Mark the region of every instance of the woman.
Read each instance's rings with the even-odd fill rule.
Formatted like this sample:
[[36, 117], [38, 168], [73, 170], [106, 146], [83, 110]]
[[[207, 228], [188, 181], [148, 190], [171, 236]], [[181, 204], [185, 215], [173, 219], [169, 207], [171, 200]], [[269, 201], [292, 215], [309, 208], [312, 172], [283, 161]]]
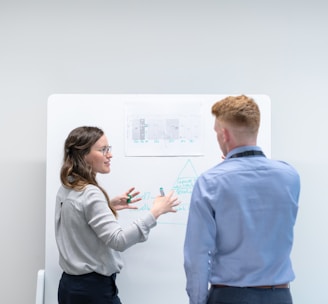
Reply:
[[123, 229], [117, 221], [117, 210], [124, 209], [137, 209], [131, 204], [141, 200], [136, 197], [139, 193], [133, 187], [120, 196], [110, 199], [105, 191], [98, 183], [96, 179], [97, 173], [105, 174], [110, 172], [111, 148], [103, 131], [97, 127], [83, 126], [72, 130], [65, 141], [64, 152], [64, 159], [60, 174], [62, 185], [57, 192], [55, 218], [56, 240], [59, 252], [59, 263], [63, 271], [58, 290], [58, 304], [97, 304], [110, 303], [117, 304], [121, 303], [118, 295], [118, 291], [115, 282], [116, 273], [120, 272], [123, 265], [119, 251], [123, 251], [136, 243], [145, 241], [150, 231], [156, 224], [156, 220], [160, 215], [170, 212], [176, 212], [175, 208], [179, 203], [172, 191], [168, 196], [157, 196], [154, 201], [149, 213], [142, 218], [135, 221], [127, 228]]

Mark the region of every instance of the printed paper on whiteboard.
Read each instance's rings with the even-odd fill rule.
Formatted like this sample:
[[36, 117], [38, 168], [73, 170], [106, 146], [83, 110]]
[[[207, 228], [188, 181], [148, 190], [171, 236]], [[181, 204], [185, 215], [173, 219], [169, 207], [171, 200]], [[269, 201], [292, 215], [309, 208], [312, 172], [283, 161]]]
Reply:
[[203, 155], [203, 123], [200, 103], [195, 103], [181, 106], [175, 105], [173, 112], [169, 109], [161, 110], [161, 105], [150, 107], [148, 103], [146, 107], [142, 105], [126, 105], [126, 141], [125, 150], [126, 156], [199, 156]]

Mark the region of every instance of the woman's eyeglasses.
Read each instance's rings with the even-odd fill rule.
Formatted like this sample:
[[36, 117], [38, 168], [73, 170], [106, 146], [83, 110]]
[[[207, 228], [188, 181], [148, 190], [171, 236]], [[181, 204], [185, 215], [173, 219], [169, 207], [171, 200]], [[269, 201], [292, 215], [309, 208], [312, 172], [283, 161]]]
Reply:
[[112, 152], [112, 146], [105, 146], [103, 147], [97, 151], [102, 152], [102, 153], [105, 157], [107, 154]]

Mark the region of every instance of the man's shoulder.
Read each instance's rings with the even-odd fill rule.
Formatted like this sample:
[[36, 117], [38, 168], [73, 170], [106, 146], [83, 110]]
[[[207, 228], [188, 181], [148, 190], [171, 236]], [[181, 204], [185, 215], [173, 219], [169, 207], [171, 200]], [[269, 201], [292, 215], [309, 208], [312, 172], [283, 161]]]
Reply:
[[269, 160], [275, 167], [279, 168], [290, 171], [291, 172], [295, 172], [293, 173], [298, 174], [298, 172], [294, 166], [288, 162], [283, 160], [279, 160], [271, 159]]
[[228, 163], [228, 165], [223, 161], [209, 168], [200, 174], [199, 178], [202, 179], [210, 179], [214, 177], [214, 176], [218, 176], [233, 172], [232, 171], [232, 169], [230, 165]]

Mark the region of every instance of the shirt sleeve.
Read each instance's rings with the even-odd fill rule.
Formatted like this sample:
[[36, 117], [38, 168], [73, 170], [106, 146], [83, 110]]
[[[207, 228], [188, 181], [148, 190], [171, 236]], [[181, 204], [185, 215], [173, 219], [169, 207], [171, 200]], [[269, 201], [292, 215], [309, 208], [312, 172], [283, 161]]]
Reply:
[[184, 265], [187, 283], [186, 289], [191, 304], [205, 304], [207, 300], [208, 290], [209, 274], [211, 270], [212, 259], [215, 249], [215, 240], [216, 230], [213, 210], [208, 202], [208, 194], [204, 192], [206, 186], [202, 179], [198, 179], [194, 187], [191, 199], [184, 246]]
[[85, 215], [88, 223], [100, 239], [111, 248], [118, 251], [123, 251], [135, 244], [147, 240], [151, 228], [156, 227], [156, 220], [150, 212], [142, 218], [136, 220], [127, 227], [123, 229], [110, 209], [103, 193], [96, 187], [90, 187], [86, 192], [86, 196]]

